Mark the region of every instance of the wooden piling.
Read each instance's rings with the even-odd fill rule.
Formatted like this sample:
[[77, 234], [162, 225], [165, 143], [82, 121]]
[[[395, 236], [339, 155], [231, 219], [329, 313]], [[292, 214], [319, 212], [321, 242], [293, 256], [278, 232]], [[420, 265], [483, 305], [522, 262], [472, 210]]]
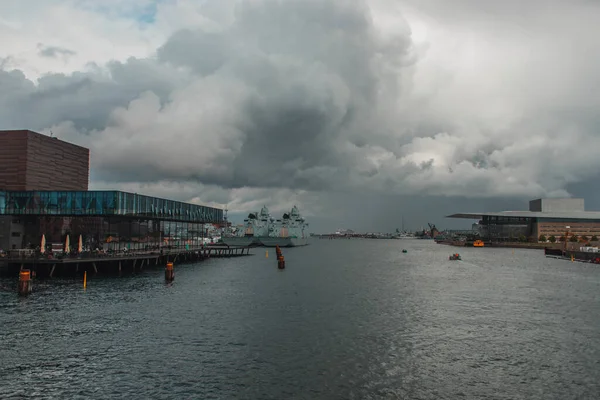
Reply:
[[26, 269], [20, 271], [19, 276], [18, 294], [21, 296], [25, 296], [29, 295], [32, 291], [32, 285], [31, 274], [30, 270]]
[[168, 262], [166, 265], [165, 274], [165, 280], [168, 282], [172, 282], [174, 279], [174, 267], [172, 262]]

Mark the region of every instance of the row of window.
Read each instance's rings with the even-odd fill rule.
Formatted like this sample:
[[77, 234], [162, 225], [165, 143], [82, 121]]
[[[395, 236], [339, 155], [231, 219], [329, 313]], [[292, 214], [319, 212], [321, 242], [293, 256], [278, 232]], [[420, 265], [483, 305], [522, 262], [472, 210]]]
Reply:
[[584, 221], [580, 220], [576, 222], [572, 219], [557, 218], [539, 217], [520, 217], [498, 216], [483, 216], [483, 220], [479, 222], [488, 223], [499, 223], [531, 223], [535, 222], [540, 223], [559, 224], [571, 225], [575, 223], [587, 224], [592, 223], [600, 223], [600, 219], [587, 219]]
[[92, 215], [100, 216], [117, 215], [140, 217], [151, 217], [177, 221], [209, 223], [221, 223], [223, 219], [223, 210], [215, 208], [130, 193], [115, 191], [40, 191], [6, 192], [0, 191], [0, 214], [15, 215]]
[[19, 248], [34, 248], [39, 245], [43, 234], [47, 244], [56, 243], [64, 243], [68, 234], [72, 246], [77, 246], [79, 237], [81, 236], [83, 246], [88, 248], [115, 247], [142, 248], [153, 245], [167, 246], [180, 245], [187, 243], [201, 243], [203, 238], [209, 236], [208, 225], [197, 223], [164, 221], [156, 220], [140, 220], [118, 217], [80, 217], [24, 216], [22, 222], [23, 231], [11, 236], [22, 239], [12, 243]]

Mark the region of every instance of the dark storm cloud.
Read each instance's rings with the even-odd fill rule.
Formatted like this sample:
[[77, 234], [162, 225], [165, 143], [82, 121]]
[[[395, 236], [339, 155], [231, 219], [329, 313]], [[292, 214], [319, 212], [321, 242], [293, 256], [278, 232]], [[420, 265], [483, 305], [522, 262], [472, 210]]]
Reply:
[[[58, 121], [76, 121], [76, 130], [89, 132], [89, 145], [97, 150], [97, 177], [106, 180], [193, 180], [230, 187], [290, 187], [317, 190], [346, 186], [347, 174], [356, 165], [355, 155], [347, 154], [349, 140], [368, 134], [366, 121], [373, 118], [373, 111], [382, 100], [378, 93], [396, 83], [377, 71], [400, 66], [409, 55], [411, 43], [408, 36], [382, 37], [374, 26], [364, 3], [305, 1], [264, 2], [241, 2], [236, 11], [234, 24], [217, 33], [187, 30], [177, 32], [158, 51], [157, 68], [184, 69], [192, 74], [184, 84], [172, 86], [167, 104], [155, 85], [147, 81], [135, 82], [134, 77], [141, 76], [140, 59], [110, 66], [111, 80], [107, 82], [85, 81], [62, 85], [65, 91], [91, 90], [89, 85], [111, 85], [113, 110], [94, 105], [95, 113], [109, 128], [102, 131], [95, 120], [83, 130], [81, 119], [60, 117]], [[186, 147], [177, 159], [163, 163], [161, 155], [167, 146]], [[71, 124], [63, 123], [64, 133], [71, 138], [78, 137]], [[130, 104], [133, 96], [140, 95], [145, 83], [148, 93]], [[119, 143], [110, 147], [111, 155], [104, 154], [108, 149], [103, 143]], [[119, 79], [123, 70], [129, 72], [130, 79]], [[61, 132], [59, 124], [52, 131]], [[177, 117], [185, 109], [188, 114]], [[157, 104], [154, 93], [161, 99]]]
[[[17, 71], [0, 71], [0, 121], [5, 128], [52, 129], [55, 134], [91, 148], [95, 179], [108, 182], [185, 182], [224, 188], [266, 188], [286, 190], [335, 191], [348, 195], [358, 192], [484, 197], [520, 197], [567, 194], [568, 184], [590, 178], [600, 166], [593, 149], [599, 144], [595, 111], [600, 105], [597, 71], [600, 64], [592, 6], [578, 1], [569, 4], [552, 2], [558, 10], [541, 9], [539, 0], [524, 5], [487, 3], [425, 1], [411, 4], [439, 22], [430, 26], [429, 43], [418, 43], [406, 21], [394, 10], [395, 1], [294, 0], [284, 1], [259, 0], [219, 3], [224, 23], [210, 29], [186, 29], [176, 32], [157, 50], [156, 57], [115, 62], [70, 75], [47, 75], [34, 84]], [[577, 157], [561, 157], [565, 148], [577, 148]], [[526, 31], [517, 29], [525, 16], [531, 19]], [[496, 22], [487, 25], [488, 16], [496, 16]]]
[[109, 115], [115, 108], [126, 106], [145, 91], [151, 91], [166, 101], [172, 90], [181, 84], [186, 79], [166, 66], [158, 65], [149, 60], [130, 59], [125, 63], [113, 62], [108, 65], [107, 74], [96, 72], [75, 73], [70, 75], [58, 74], [45, 75], [38, 80], [37, 85], [30, 81], [19, 71], [0, 71], [0, 102], [6, 105], [0, 112], [0, 119], [3, 129], [24, 128], [42, 130], [65, 121], [71, 121], [83, 133], [95, 129], [103, 129], [109, 122]]

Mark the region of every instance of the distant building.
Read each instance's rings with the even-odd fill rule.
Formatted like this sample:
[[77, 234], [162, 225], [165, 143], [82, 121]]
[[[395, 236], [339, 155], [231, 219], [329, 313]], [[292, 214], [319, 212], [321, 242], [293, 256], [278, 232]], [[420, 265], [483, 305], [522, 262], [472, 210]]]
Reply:
[[71, 249], [77, 249], [80, 235], [83, 249], [120, 250], [124, 248], [134, 250], [147, 250], [169, 247], [197, 246], [203, 243], [205, 233], [204, 224], [222, 224], [224, 210], [216, 208], [118, 191], [88, 191], [89, 161], [89, 150], [66, 142], [30, 131], [0, 131], [0, 250], [13, 250], [38, 247], [44, 234], [48, 248], [61, 248], [68, 235]]
[[83, 191], [88, 190], [89, 178], [89, 161], [90, 153], [88, 149], [52, 137], [27, 130], [17, 130], [7, 131], [0, 131], [0, 190], [22, 191], [41, 190], [76, 190]]
[[477, 219], [480, 233], [483, 238], [494, 241], [510, 241], [515, 240], [522, 236], [535, 241], [542, 235], [548, 237], [553, 236], [558, 240], [568, 233], [569, 238], [574, 235], [579, 238], [596, 236], [600, 237], [600, 211], [585, 211], [584, 199], [578, 198], [562, 198], [560, 199], [537, 199], [529, 202], [529, 211], [510, 211], [475, 213], [459, 213], [447, 216], [452, 218]]

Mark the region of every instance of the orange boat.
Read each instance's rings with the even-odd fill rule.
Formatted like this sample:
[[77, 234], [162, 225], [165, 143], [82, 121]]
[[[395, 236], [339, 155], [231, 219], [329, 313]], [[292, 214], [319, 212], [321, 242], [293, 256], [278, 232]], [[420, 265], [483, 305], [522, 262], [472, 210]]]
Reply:
[[476, 240], [473, 244], [474, 247], [484, 247], [484, 242], [480, 240]]

